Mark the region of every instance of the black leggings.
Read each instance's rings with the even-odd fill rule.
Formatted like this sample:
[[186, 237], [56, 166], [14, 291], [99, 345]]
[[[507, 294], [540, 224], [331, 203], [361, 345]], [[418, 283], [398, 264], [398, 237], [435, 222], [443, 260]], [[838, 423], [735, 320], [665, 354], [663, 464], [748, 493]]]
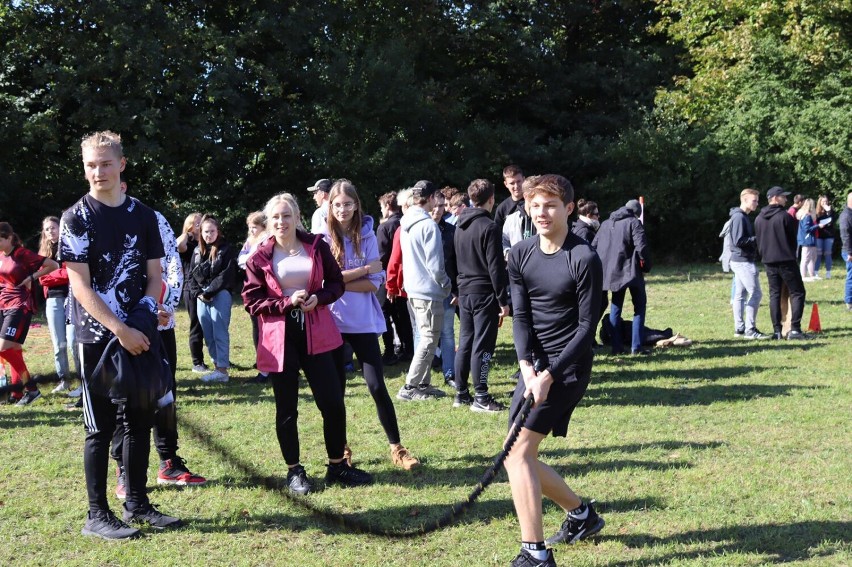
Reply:
[[[395, 409], [385, 384], [383, 373], [383, 367], [378, 339], [375, 333], [342, 333], [344, 340], [350, 344], [362, 367], [365, 380], [369, 391], [375, 402], [379, 419], [390, 444], [400, 444], [400, 436]], [[341, 385], [341, 393], [345, 393], [346, 374], [344, 370], [344, 347], [342, 346], [334, 351], [335, 362]]]
[[297, 421], [298, 415], [298, 377], [300, 368], [304, 373], [313, 394], [315, 402], [322, 415], [325, 444], [328, 458], [336, 460], [342, 458], [346, 437], [346, 416], [342, 392], [339, 387], [334, 387], [337, 379], [334, 359], [331, 352], [310, 355], [307, 351], [306, 335], [301, 322], [296, 320], [288, 314], [286, 324], [283, 372], [274, 372], [269, 374], [276, 405], [276, 432], [282, 454], [287, 465], [292, 466], [300, 463], [300, 450]]
[[197, 313], [197, 303], [195, 298], [186, 291], [183, 296], [189, 317], [189, 348], [193, 365], [195, 366], [204, 364], [203, 350], [204, 342], [203, 331]]

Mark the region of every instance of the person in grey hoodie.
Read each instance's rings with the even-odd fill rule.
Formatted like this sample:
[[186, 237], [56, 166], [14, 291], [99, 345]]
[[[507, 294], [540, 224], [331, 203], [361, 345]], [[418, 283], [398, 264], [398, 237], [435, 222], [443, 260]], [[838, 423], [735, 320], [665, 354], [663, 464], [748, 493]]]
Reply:
[[401, 243], [403, 270], [405, 275], [404, 286], [419, 334], [419, 337], [405, 383], [398, 393], [397, 398], [404, 401], [423, 400], [445, 396], [445, 392], [431, 385], [431, 365], [434, 352], [439, 340], [444, 318], [444, 299], [450, 294], [451, 282], [446, 272], [441, 234], [437, 224], [433, 221], [429, 214], [435, 202], [436, 186], [428, 181], [419, 181], [412, 189], [413, 204], [401, 219]]
[[754, 229], [748, 214], [756, 211], [759, 200], [759, 191], [747, 187], [740, 194], [740, 206], [730, 209], [730, 240], [731, 248], [730, 269], [734, 273], [735, 289], [732, 303], [735, 331], [735, 336], [748, 339], [766, 339], [770, 337], [762, 333], [756, 328], [756, 318], [762, 295], [758, 268], [756, 264], [757, 256], [757, 243]]

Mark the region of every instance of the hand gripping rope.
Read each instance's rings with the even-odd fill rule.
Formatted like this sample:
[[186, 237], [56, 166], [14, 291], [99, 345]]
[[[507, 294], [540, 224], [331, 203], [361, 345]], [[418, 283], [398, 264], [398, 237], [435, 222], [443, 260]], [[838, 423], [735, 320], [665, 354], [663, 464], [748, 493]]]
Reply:
[[[448, 526], [459, 520], [479, 498], [484, 491], [495, 479], [517, 439], [534, 403], [533, 395], [526, 398], [514, 422], [502, 449], [465, 500], [453, 504], [442, 516], [431, 522], [414, 529], [400, 530], [377, 528], [366, 522], [356, 520], [315, 505], [306, 498], [292, 495], [273, 477], [264, 476], [248, 463], [242, 461], [227, 448], [191, 421], [181, 420], [181, 427], [185, 429], [211, 451], [243, 473], [247, 477], [268, 489], [279, 493], [298, 505], [320, 516], [330, 523], [338, 524], [351, 531], [392, 538], [406, 538], [418, 536], [433, 532]], [[58, 381], [58, 376], [54, 373], [49, 375], [34, 376], [29, 380], [38, 384]], [[0, 387], [0, 397], [10, 392], [23, 390], [23, 384]]]

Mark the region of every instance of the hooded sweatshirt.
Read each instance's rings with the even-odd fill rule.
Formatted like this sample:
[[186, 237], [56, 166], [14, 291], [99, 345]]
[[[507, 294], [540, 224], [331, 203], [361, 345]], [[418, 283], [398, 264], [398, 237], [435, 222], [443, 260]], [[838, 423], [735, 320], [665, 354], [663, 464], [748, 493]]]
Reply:
[[495, 222], [491, 220], [489, 213], [483, 209], [474, 207], [464, 209], [460, 214], [457, 222], [454, 246], [458, 271], [458, 287], [460, 295], [475, 294], [495, 294], [500, 305], [508, 305], [508, 279], [501, 241], [501, 231]]
[[754, 263], [757, 258], [757, 246], [755, 232], [751, 221], [743, 210], [739, 207], [734, 207], [730, 209], [729, 214], [731, 221], [730, 229], [731, 251], [730, 262], [745, 262]]
[[789, 215], [782, 205], [768, 205], [762, 209], [755, 220], [755, 230], [757, 247], [763, 263], [796, 262], [796, 256], [798, 225], [798, 221]]
[[442, 301], [450, 294], [451, 282], [446, 272], [440, 231], [437, 225], [423, 208], [416, 206], [411, 206], [401, 219], [401, 243], [405, 291], [410, 298], [434, 301]]
[[651, 265], [650, 256], [643, 225], [630, 209], [625, 206], [614, 211], [601, 225], [593, 241], [592, 246], [600, 257], [603, 267], [603, 289], [611, 291], [620, 291], [635, 280], [643, 278], [643, 272], [650, 272]]
[[[330, 310], [337, 326], [341, 333], [383, 333], [387, 330], [383, 314], [375, 293], [369, 292], [345, 291], [339, 299], [330, 305]], [[344, 256], [341, 271], [359, 268], [379, 258], [376, 236], [373, 232], [373, 221], [372, 217], [364, 215], [361, 230], [361, 255], [357, 256], [352, 242], [348, 237], [344, 237]], [[365, 277], [378, 289], [385, 280], [385, 271], [374, 274]], [[324, 234], [325, 241], [331, 245], [331, 238], [329, 234]]]

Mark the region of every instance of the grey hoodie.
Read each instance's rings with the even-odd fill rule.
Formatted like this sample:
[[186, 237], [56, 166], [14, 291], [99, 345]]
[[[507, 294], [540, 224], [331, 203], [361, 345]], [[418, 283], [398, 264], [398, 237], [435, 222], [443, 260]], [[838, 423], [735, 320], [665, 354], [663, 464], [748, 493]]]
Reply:
[[400, 237], [402, 254], [405, 291], [409, 297], [434, 301], [442, 301], [450, 294], [451, 284], [445, 268], [442, 240], [439, 227], [423, 208], [416, 206], [411, 206], [399, 222], [402, 230]]

